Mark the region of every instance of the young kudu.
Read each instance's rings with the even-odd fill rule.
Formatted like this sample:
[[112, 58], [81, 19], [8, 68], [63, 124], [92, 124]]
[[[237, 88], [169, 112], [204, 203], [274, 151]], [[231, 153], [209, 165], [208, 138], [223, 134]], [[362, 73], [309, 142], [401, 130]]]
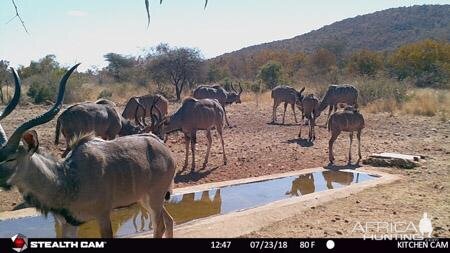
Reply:
[[151, 213], [155, 237], [161, 237], [165, 233], [168, 238], [173, 236], [173, 220], [163, 206], [164, 200], [168, 198], [175, 171], [175, 162], [169, 149], [155, 136], [151, 134], [136, 135], [123, 137], [108, 141], [88, 136], [80, 138], [68, 156], [63, 161], [58, 161], [46, 154], [40, 152], [37, 134], [34, 130], [28, 131], [34, 127], [51, 121], [61, 109], [66, 83], [70, 75], [76, 68], [78, 63], [66, 73], [60, 82], [58, 94], [55, 104], [49, 111], [24, 123], [17, 128], [4, 146], [0, 148], [0, 163], [8, 162], [14, 167], [14, 172], [8, 181], [11, 185], [15, 185], [27, 203], [44, 213], [52, 212], [62, 224], [62, 233], [64, 237], [71, 237], [76, 236], [76, 228], [84, 222], [96, 219], [99, 223], [102, 237], [113, 237], [110, 217], [111, 211], [115, 208], [130, 205], [137, 202], [143, 204]]
[[229, 92], [219, 85], [217, 84], [212, 86], [202, 85], [193, 90], [193, 97], [197, 99], [203, 99], [207, 98], [212, 99], [217, 99], [222, 106], [224, 111], [225, 119], [227, 126], [230, 127], [226, 112], [225, 106], [234, 103], [241, 103], [240, 97], [243, 91], [241, 84], [239, 83], [240, 92], [237, 91], [231, 83], [231, 89]]
[[330, 164], [334, 164], [333, 144], [339, 135], [342, 131], [349, 132], [350, 143], [349, 150], [348, 164], [351, 164], [352, 157], [351, 156], [351, 150], [353, 139], [353, 132], [357, 131], [358, 147], [358, 154], [359, 158], [357, 164], [361, 159], [361, 134], [362, 130], [365, 126], [364, 118], [362, 114], [355, 108], [348, 105], [343, 111], [336, 112], [331, 115], [328, 122], [328, 129], [331, 133], [331, 137], [329, 141], [329, 158]]
[[[309, 127], [308, 141], [310, 142], [314, 140], [315, 140], [315, 119], [319, 116], [320, 112], [319, 113], [318, 106], [319, 102], [317, 98], [312, 94], [309, 94], [302, 99], [301, 110], [302, 108], [302, 121], [304, 116], [307, 119]], [[301, 138], [301, 133], [303, 125], [303, 121], [301, 125], [300, 123], [300, 128], [299, 132], [298, 137]]]
[[284, 109], [282, 123], [283, 125], [285, 121], [285, 115], [288, 103], [289, 105], [290, 103], [294, 116], [295, 121], [297, 124], [297, 119], [295, 110], [295, 106], [301, 106], [301, 102], [303, 98], [302, 93], [305, 89], [305, 87], [304, 87], [299, 91], [298, 91], [293, 88], [289, 86], [279, 85], [272, 89], [271, 96], [274, 101], [273, 108], [272, 122], [270, 123], [275, 123], [276, 121], [276, 112], [277, 108], [280, 104], [284, 102]]
[[[111, 101], [103, 99], [96, 102], [84, 102], [73, 105], [68, 108], [58, 117], [55, 132], [55, 145], [59, 145], [59, 136], [61, 132], [66, 139], [66, 149], [62, 155], [64, 158], [70, 151], [70, 141], [78, 136], [93, 132], [97, 136], [105, 140], [111, 140], [119, 136], [123, 136], [141, 133], [144, 133], [145, 123], [145, 119], [143, 118], [144, 124], [138, 120], [137, 113], [138, 109], [135, 110], [135, 123], [125, 118], [118, 114]], [[140, 107], [145, 109], [138, 101], [137, 103]]]
[[223, 131], [224, 111], [222, 105], [215, 99], [204, 99], [186, 98], [183, 102], [180, 108], [170, 116], [162, 118], [156, 119], [158, 123], [154, 130], [155, 133], [163, 138], [167, 134], [176, 131], [181, 131], [184, 133], [186, 150], [185, 153], [185, 162], [183, 169], [188, 168], [189, 144], [191, 144], [192, 158], [192, 165], [191, 170], [195, 170], [195, 148], [197, 132], [199, 130], [206, 130], [206, 135], [208, 142], [206, 154], [203, 166], [204, 169], [208, 162], [212, 141], [211, 130], [215, 128], [219, 135], [221, 142], [223, 154], [223, 161], [225, 165], [227, 163], [222, 132]]

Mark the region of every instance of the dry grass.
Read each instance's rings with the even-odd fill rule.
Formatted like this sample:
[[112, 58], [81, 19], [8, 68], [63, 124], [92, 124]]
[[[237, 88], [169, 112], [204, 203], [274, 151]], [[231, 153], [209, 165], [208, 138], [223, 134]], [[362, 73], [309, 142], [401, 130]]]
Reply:
[[410, 95], [408, 100], [402, 105], [402, 112], [408, 114], [426, 116], [435, 116], [439, 115], [442, 120], [447, 120], [450, 112], [450, 91], [448, 90], [417, 89], [413, 91]]
[[101, 92], [107, 90], [111, 92], [112, 96], [108, 98], [120, 105], [126, 103], [130, 97], [135, 96], [151, 93], [153, 91], [148, 87], [142, 86], [138, 86], [134, 84], [126, 83], [116, 83], [101, 85], [99, 85], [88, 83], [82, 85], [81, 91], [84, 93], [79, 96], [85, 98], [82, 100], [93, 101], [98, 99]]

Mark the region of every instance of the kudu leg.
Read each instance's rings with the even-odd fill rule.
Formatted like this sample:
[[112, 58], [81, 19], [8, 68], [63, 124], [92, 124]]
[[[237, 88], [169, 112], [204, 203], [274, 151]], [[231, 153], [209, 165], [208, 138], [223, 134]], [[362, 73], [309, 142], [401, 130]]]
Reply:
[[286, 123], [285, 122], [285, 115], [287, 107], [287, 103], [285, 101], [284, 105], [284, 109], [283, 113], [282, 124]]
[[102, 238], [113, 238], [113, 232], [111, 224], [110, 216], [110, 212], [106, 212], [97, 218], [100, 228], [100, 233]]
[[275, 123], [276, 121], [276, 114], [277, 108], [279, 105], [280, 104], [274, 101], [273, 110], [272, 119], [272, 123]]
[[194, 171], [195, 169], [195, 154], [196, 138], [196, 132], [193, 132], [191, 135], [191, 144], [192, 160], [192, 164], [191, 171]]
[[207, 149], [205, 158], [202, 168], [206, 168], [206, 164], [207, 165], [210, 153], [211, 146], [212, 142], [211, 130], [209, 128], [206, 133], [206, 136], [208, 141], [207, 145]]
[[301, 139], [302, 127], [304, 126], [304, 122], [302, 119], [302, 122], [300, 124], [299, 133], [298, 134], [298, 138]]
[[222, 107], [224, 111], [225, 120], [228, 127], [231, 128], [230, 124], [229, 123], [226, 111], [225, 106], [222, 106]]
[[73, 226], [67, 223], [65, 219], [65, 218], [62, 217], [58, 215], [55, 215], [56, 226], [58, 226], [58, 224], [61, 228], [61, 233], [59, 236], [57, 233], [57, 237], [66, 238], [75, 238], [79, 237], [77, 235], [78, 228], [77, 226]]
[[294, 104], [291, 104], [291, 106], [293, 113], [295, 121], [295, 123], [298, 123], [296, 116], [295, 106], [295, 102]]
[[358, 154], [359, 158], [357, 162], [358, 165], [361, 159], [362, 159], [361, 150], [361, 130], [358, 130], [357, 134], [358, 146]]
[[316, 139], [315, 134], [315, 119], [313, 114], [313, 117], [311, 121], [312, 126], [311, 124], [312, 135], [312, 139], [314, 140]]
[[183, 168], [183, 170], [187, 168], [188, 166], [189, 149], [190, 141], [190, 137], [186, 134], [184, 135], [185, 141], [185, 162]]
[[153, 237], [156, 238], [162, 238], [163, 235], [165, 231], [165, 227], [162, 209], [162, 205], [160, 208], [152, 208], [151, 211], [151, 217], [153, 228]]
[[352, 158], [351, 155], [352, 151], [351, 153], [353, 138], [353, 132], [350, 132], [349, 135], [350, 142], [349, 144], [349, 148], [348, 161], [349, 166], [351, 163]]
[[327, 127], [329, 122], [329, 119], [331, 115], [332, 109], [333, 111], [333, 108], [330, 104], [329, 109], [325, 125], [325, 127]]
[[222, 127], [216, 127], [217, 131], [218, 131], [221, 142], [223, 153], [223, 160], [225, 166], [227, 163], [227, 158], [225, 153], [224, 142], [222, 132]]
[[341, 132], [332, 132], [332, 135], [329, 141], [329, 149], [328, 147], [329, 153], [329, 158], [330, 164], [333, 164], [335, 159], [334, 160], [333, 149], [333, 145], [335, 141], [340, 133]]
[[174, 221], [170, 214], [169, 214], [164, 206], [163, 206], [162, 210], [164, 223], [166, 229], [165, 236], [167, 238], [173, 238], [173, 233]]

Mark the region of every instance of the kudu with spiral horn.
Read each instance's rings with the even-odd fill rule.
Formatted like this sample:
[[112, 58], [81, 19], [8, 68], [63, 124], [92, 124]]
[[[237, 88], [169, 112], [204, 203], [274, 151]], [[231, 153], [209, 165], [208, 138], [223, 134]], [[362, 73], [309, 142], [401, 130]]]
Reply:
[[[15, 108], [18, 104], [20, 100], [21, 90], [21, 82], [18, 76], [16, 71], [11, 67], [11, 73], [12, 71], [15, 87], [14, 96], [2, 112], [0, 112], [0, 121], [9, 115]], [[0, 188], [7, 190], [10, 189], [10, 185], [6, 182], [8, 178], [13, 174], [13, 170], [10, 165], [6, 163], [1, 165], [0, 166]], [[3, 128], [0, 123], [0, 147], [3, 147], [6, 143], [8, 139], [6, 134]]]
[[61, 109], [67, 80], [78, 64], [65, 74], [60, 83], [58, 95], [54, 106], [44, 114], [24, 123], [17, 128], [5, 146], [0, 149], [0, 163], [11, 162], [14, 172], [7, 182], [16, 187], [28, 203], [44, 213], [52, 212], [62, 225], [62, 236], [67, 237], [75, 237], [79, 225], [90, 220], [97, 220], [100, 226], [101, 237], [113, 237], [110, 217], [111, 211], [115, 208], [129, 205], [138, 202], [144, 205], [146, 209], [150, 211], [154, 228], [154, 237], [173, 236], [173, 220], [164, 208], [164, 199], [169, 196], [175, 173], [175, 162], [169, 149], [164, 145], [162, 141], [152, 134], [144, 134], [121, 137], [107, 141], [88, 135], [78, 139], [77, 143], [65, 159], [58, 161], [39, 150], [39, 143], [36, 131], [29, 129], [52, 120]]

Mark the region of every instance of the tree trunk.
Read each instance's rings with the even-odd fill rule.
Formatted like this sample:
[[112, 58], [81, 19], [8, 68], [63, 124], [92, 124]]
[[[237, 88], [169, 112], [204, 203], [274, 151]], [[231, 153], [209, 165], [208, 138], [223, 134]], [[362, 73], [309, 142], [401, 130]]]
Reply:
[[175, 87], [176, 91], [176, 95], [177, 101], [180, 101], [181, 99], [181, 94], [182, 88], [181, 90], [178, 84], [176, 84]]

